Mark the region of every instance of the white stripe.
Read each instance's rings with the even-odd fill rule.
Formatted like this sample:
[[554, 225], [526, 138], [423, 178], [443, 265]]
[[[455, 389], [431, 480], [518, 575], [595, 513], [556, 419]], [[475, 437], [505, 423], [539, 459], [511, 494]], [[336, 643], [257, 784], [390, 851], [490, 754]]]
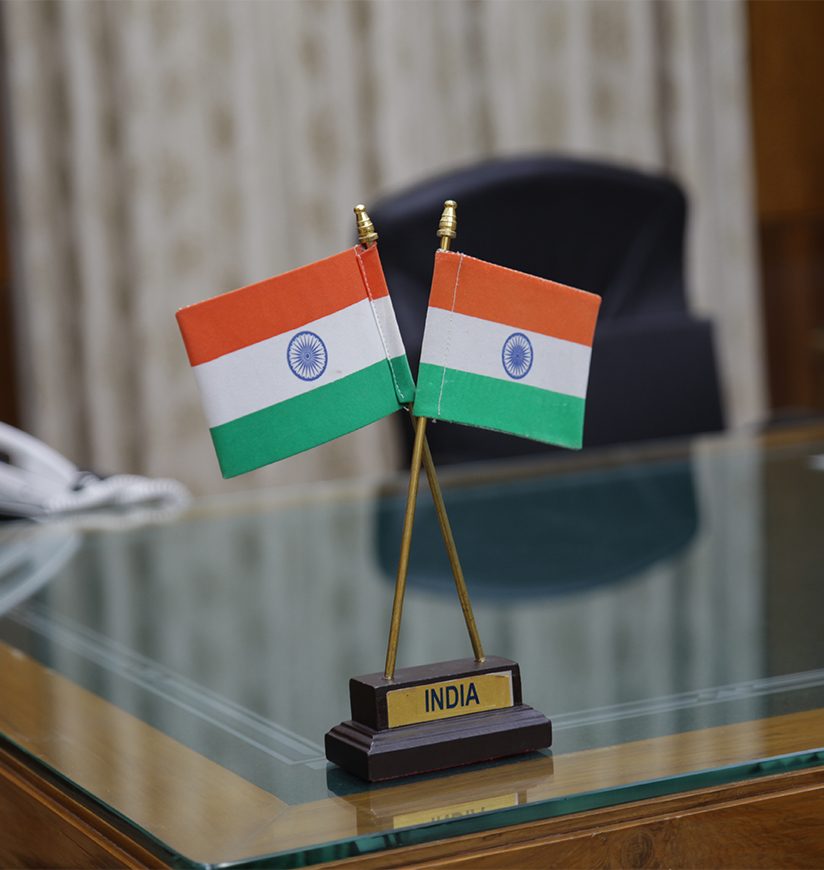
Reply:
[[373, 301], [375, 313], [386, 344], [386, 348], [389, 358], [393, 359], [406, 353], [391, 301], [387, 295]]
[[369, 300], [372, 306], [378, 332], [382, 342], [386, 358], [389, 362], [392, 377], [397, 396], [400, 398], [403, 391], [399, 382], [398, 374], [392, 360], [405, 352], [391, 301], [387, 296], [376, 300], [373, 295], [368, 279], [361, 252], [360, 245], [354, 248], [360, 266], [362, 276]]
[[[421, 362], [528, 385], [585, 399], [589, 372], [591, 347], [515, 327], [437, 308], [430, 307], [428, 311], [422, 349]], [[531, 343], [533, 351], [532, 367], [524, 377], [516, 380], [507, 374], [502, 361], [503, 346], [509, 336], [517, 332], [526, 335]]]
[[[193, 367], [200, 389], [208, 425], [214, 427], [310, 391], [348, 376], [386, 358], [368, 298], [348, 307], [297, 328]], [[326, 345], [328, 360], [326, 369], [317, 380], [302, 380], [292, 372], [287, 362], [287, 347], [292, 337], [303, 330], [316, 333]], [[389, 303], [387, 297], [376, 301]]]

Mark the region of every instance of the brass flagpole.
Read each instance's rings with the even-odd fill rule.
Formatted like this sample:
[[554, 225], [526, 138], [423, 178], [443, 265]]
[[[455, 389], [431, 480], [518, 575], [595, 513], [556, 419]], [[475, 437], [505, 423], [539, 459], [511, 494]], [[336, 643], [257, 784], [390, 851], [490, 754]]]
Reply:
[[[351, 719], [336, 725], [325, 734], [326, 759], [371, 783], [543, 749], [551, 745], [551, 724], [545, 716], [523, 703], [519, 664], [497, 656], [485, 660], [433, 461], [426, 440], [427, 417], [415, 417], [412, 399], [407, 406], [415, 433], [401, 545], [384, 672], [355, 677], [349, 680]], [[441, 530], [476, 657], [395, 670], [416, 503], [422, 466], [426, 469]], [[446, 201], [438, 228], [441, 250], [447, 252], [456, 233], [456, 203]], [[363, 206], [356, 206], [360, 243], [368, 248], [378, 236]], [[392, 341], [387, 341], [383, 321], [380, 327], [386, 351], [400, 339], [391, 320]], [[451, 257], [437, 253], [436, 270]], [[361, 263], [361, 269], [379, 268], [375, 262]], [[378, 251], [363, 255], [355, 248], [358, 257], [366, 261]], [[411, 394], [407, 371], [402, 372]], [[424, 348], [427, 354], [431, 351], [427, 340]]]
[[[406, 507], [387, 652], [385, 674], [387, 680], [394, 677], [399, 634], [408, 569], [409, 556], [421, 465], [425, 469], [439, 524], [452, 571], [455, 584], [476, 661], [483, 662], [485, 658], [457, 550], [445, 506], [442, 492], [425, 434], [427, 417], [411, 418], [415, 430], [415, 434]], [[449, 250], [451, 239], [456, 236], [456, 203], [450, 200], [445, 203], [438, 230], [441, 250]], [[366, 247], [375, 242], [378, 236], [364, 206], [359, 204], [355, 209], [360, 244]]]

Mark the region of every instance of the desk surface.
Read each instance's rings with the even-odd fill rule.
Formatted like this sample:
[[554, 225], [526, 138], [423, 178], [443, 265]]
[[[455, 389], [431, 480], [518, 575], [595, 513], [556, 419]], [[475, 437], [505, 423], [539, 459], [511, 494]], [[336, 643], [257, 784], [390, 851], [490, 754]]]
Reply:
[[[525, 701], [551, 716], [556, 734], [551, 752], [371, 788], [324, 762], [323, 732], [348, 715], [347, 678], [382, 666], [404, 496], [402, 477], [204, 501], [179, 518], [114, 528], [94, 528], [94, 521], [41, 527], [6, 523], [0, 533], [0, 733], [19, 750], [154, 840], [178, 864], [242, 863], [266, 856], [273, 865], [288, 866], [355, 855], [824, 763], [824, 534], [824, 430], [807, 429], [767, 437], [734, 436], [444, 472], [445, 493], [485, 648], [522, 664]], [[414, 664], [468, 656], [470, 649], [426, 490], [422, 491], [398, 663]]]

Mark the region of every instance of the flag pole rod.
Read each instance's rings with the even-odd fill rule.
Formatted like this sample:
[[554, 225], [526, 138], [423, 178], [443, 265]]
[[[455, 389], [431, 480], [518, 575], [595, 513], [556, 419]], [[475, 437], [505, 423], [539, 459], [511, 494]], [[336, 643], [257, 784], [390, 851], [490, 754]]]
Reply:
[[[421, 463], [425, 469], [447, 555], [450, 563], [456, 588], [476, 661], [483, 662], [485, 658], [457, 550], [446, 510], [442, 492], [425, 432], [428, 420], [424, 417], [414, 418], [410, 417], [415, 433], [406, 508], [387, 653], [385, 675], [387, 679], [392, 679], [394, 675], [399, 634], [408, 568], [409, 554]], [[451, 240], [456, 234], [456, 203], [447, 200], [439, 225], [438, 235], [441, 239], [440, 250], [448, 250]], [[375, 242], [378, 236], [364, 206], [358, 204], [355, 208], [360, 243], [365, 247]]]

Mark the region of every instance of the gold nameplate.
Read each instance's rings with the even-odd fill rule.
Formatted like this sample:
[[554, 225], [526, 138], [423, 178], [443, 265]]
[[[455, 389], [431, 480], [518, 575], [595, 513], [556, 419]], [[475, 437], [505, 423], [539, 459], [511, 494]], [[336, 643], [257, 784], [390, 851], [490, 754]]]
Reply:
[[472, 815], [483, 812], [513, 807], [519, 804], [518, 793], [513, 793], [494, 797], [449, 805], [441, 807], [400, 814], [393, 817], [393, 829], [424, 824]]
[[511, 671], [491, 673], [388, 691], [386, 696], [389, 728], [437, 720], [479, 712], [505, 708], [513, 706], [512, 679]]

